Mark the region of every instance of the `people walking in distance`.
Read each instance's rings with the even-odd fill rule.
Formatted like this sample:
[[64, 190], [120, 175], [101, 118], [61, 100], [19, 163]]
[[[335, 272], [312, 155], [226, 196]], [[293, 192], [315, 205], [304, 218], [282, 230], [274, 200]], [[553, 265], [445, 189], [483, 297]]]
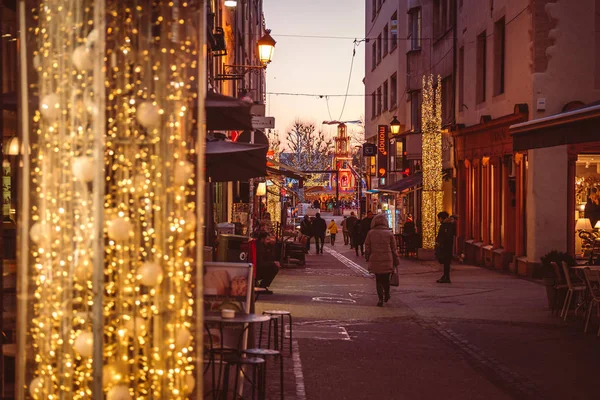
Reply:
[[451, 283], [450, 276], [450, 266], [453, 254], [453, 246], [455, 230], [455, 226], [449, 217], [449, 215], [445, 210], [437, 214], [439, 223], [441, 223], [439, 228], [436, 240], [435, 254], [440, 264], [442, 264], [444, 269], [443, 276], [437, 280], [437, 283]]
[[[365, 254], [368, 264], [368, 271], [376, 275], [376, 287], [378, 298], [377, 306], [382, 307], [384, 302], [388, 302], [390, 298], [390, 274], [394, 271], [394, 267], [398, 265], [399, 260], [396, 248], [395, 240], [392, 232], [389, 228], [387, 219], [385, 215], [380, 214], [372, 218], [372, 225], [365, 239]], [[363, 221], [367, 220], [366, 217]]]
[[307, 253], [310, 249], [310, 240], [313, 235], [312, 228], [312, 224], [310, 220], [308, 215], [305, 215], [304, 218], [301, 223], [300, 227], [300, 231], [302, 235], [304, 235], [306, 242], [306, 251]]
[[344, 245], [348, 245], [349, 244], [349, 240], [350, 238], [347, 226], [347, 216], [344, 216], [344, 217], [341, 223], [342, 230], [344, 242]]
[[354, 240], [353, 229], [354, 227], [358, 222], [359, 221], [354, 212], [351, 212], [350, 216], [351, 217], [347, 218], [346, 226], [347, 232], [348, 230], [350, 247], [352, 250], [355, 246], [355, 242]]
[[332, 219], [330, 223], [327, 228], [327, 230], [328, 228], [330, 233], [331, 245], [334, 246], [335, 244], [336, 235], [338, 232], [338, 230], [336, 222]]
[[321, 217], [320, 213], [316, 213], [316, 217], [312, 222], [312, 228], [313, 234], [315, 238], [316, 254], [323, 254], [323, 248], [326, 230], [327, 230], [327, 224], [325, 220]]
[[356, 253], [357, 255], [360, 247], [360, 256], [364, 255], [364, 247], [363, 245], [367, 235], [371, 228], [371, 224], [373, 219], [373, 215], [372, 211], [367, 211], [367, 217], [362, 219], [359, 224], [359, 239], [356, 246]]
[[353, 224], [350, 232], [351, 242], [351, 249], [354, 248], [356, 252], [356, 256], [359, 256], [359, 246], [361, 247], [363, 246], [363, 242], [361, 241], [360, 230], [360, 224], [361, 220], [357, 219], [355, 223]]

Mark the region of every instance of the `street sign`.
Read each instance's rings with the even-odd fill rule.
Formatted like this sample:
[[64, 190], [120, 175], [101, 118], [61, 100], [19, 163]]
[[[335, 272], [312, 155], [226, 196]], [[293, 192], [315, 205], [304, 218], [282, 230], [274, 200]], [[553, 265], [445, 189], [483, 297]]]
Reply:
[[254, 116], [252, 118], [252, 125], [254, 129], [273, 129], [275, 126], [275, 117]]
[[377, 146], [374, 144], [370, 143], [367, 143], [363, 144], [363, 157], [374, 156], [377, 154]]

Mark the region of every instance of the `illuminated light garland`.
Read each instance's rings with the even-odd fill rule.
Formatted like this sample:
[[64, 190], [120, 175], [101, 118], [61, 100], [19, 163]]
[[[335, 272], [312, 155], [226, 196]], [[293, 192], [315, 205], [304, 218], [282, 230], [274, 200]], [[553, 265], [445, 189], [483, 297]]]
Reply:
[[[33, 12], [34, 24], [28, 31], [37, 42], [32, 55], [39, 81], [32, 87], [40, 99], [40, 108], [33, 117], [31, 180], [33, 192], [29, 233], [31, 254], [30, 286], [32, 299], [28, 325], [35, 368], [25, 370], [27, 391], [34, 399], [92, 399], [92, 367], [101, 365], [102, 388], [107, 399], [143, 398], [188, 399], [196, 384], [193, 376], [194, 338], [191, 330], [194, 306], [192, 278], [196, 227], [193, 126], [194, 92], [198, 53], [195, 22], [198, 13], [186, 2], [158, 1], [126, 3], [119, 0], [43, 0]], [[93, 359], [94, 342], [92, 316], [94, 292], [100, 289], [92, 287], [94, 260], [104, 259], [103, 352], [101, 363]], [[106, 102], [94, 94], [94, 72], [105, 67]], [[105, 9], [107, 32], [94, 29], [94, 6]], [[103, 149], [95, 138], [95, 126], [102, 117], [107, 121]], [[101, 211], [94, 208], [94, 199], [104, 198], [104, 230], [94, 231], [103, 221], [93, 220]], [[105, 167], [105, 193], [96, 192], [96, 170]], [[94, 56], [97, 42], [107, 44], [104, 56]], [[104, 251], [94, 252], [94, 240], [104, 237]], [[95, 155], [104, 149], [104, 159]]]
[[442, 131], [441, 76], [437, 75], [437, 84], [435, 88], [433, 74], [422, 78], [423, 97], [422, 106], [422, 164], [423, 182], [422, 205], [422, 232], [423, 238], [422, 245], [424, 249], [434, 249], [436, 240], [437, 213], [443, 210], [442, 171]]

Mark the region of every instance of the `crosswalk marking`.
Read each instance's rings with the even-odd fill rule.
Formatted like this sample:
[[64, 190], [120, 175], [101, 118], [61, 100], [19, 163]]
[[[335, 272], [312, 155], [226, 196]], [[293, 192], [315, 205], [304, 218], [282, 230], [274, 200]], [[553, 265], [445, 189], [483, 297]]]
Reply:
[[343, 264], [349, 268], [357, 272], [365, 277], [371, 278], [372, 276], [367, 270], [355, 262], [346, 257], [335, 250], [332, 249], [325, 246], [324, 250], [340, 261]]

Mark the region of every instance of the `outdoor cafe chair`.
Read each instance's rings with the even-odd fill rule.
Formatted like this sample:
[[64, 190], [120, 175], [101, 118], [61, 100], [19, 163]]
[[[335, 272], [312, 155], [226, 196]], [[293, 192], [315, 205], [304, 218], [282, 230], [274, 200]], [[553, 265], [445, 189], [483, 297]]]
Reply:
[[[567, 291], [568, 287], [562, 267], [555, 262], [551, 262], [554, 270], [555, 276], [555, 281], [554, 288], [556, 291], [556, 296], [555, 294], [551, 310], [552, 314], [561, 310], [560, 315], [562, 319], [562, 310], [560, 307], [559, 303], [562, 296], [558, 295]], [[564, 309], [564, 302], [563, 307]]]
[[[600, 315], [600, 270], [592, 270], [589, 268], [584, 269], [584, 274], [588, 291], [591, 299], [589, 304], [584, 332], [587, 332], [588, 327], [592, 312], [594, 308], [596, 308], [598, 317]], [[600, 326], [598, 332], [598, 336], [600, 336]]]
[[[569, 268], [566, 262], [562, 261], [562, 266], [564, 274], [565, 279], [567, 284], [567, 291], [563, 305], [563, 307], [560, 315], [566, 321], [568, 313], [573, 296], [575, 292], [581, 293], [585, 293], [586, 289], [585, 283], [581, 282], [573, 282], [570, 273]], [[579, 304], [576, 310], [582, 305], [583, 304]]]

